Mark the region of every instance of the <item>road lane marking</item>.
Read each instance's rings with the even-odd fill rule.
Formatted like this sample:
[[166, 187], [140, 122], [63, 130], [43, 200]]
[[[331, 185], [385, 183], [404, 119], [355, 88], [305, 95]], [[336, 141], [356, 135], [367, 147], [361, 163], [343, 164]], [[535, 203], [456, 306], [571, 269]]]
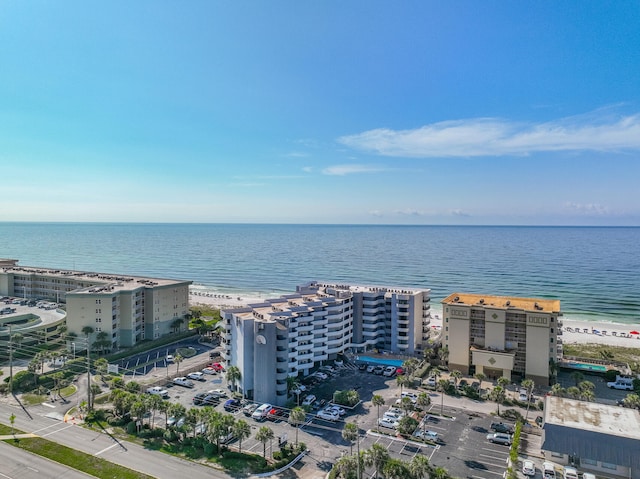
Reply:
[[67, 425], [66, 427], [53, 431], [50, 432], [40, 436], [43, 437], [43, 438], [63, 431], [69, 428], [73, 427], [73, 425]]
[[119, 445], [116, 443], [115, 443], [103, 449], [102, 450], [95, 453], [94, 456], [97, 456]]

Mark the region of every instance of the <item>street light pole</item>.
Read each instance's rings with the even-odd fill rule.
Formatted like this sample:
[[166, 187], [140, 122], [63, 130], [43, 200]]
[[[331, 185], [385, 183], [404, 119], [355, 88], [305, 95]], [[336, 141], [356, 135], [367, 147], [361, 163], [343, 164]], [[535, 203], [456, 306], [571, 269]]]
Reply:
[[72, 359], [75, 359], [76, 351], [76, 346], [75, 342], [71, 342], [72, 348]]

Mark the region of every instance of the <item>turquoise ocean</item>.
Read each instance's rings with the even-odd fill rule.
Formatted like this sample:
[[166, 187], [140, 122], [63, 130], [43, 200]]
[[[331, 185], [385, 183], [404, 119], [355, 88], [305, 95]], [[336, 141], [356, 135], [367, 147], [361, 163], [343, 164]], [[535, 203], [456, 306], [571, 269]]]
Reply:
[[434, 304], [455, 291], [559, 299], [566, 319], [640, 324], [640, 228], [586, 227], [301, 225], [225, 224], [0, 223], [0, 257], [18, 259], [21, 265], [192, 280], [198, 286], [213, 293], [240, 296], [275, 296], [295, 290], [296, 285], [312, 280], [333, 281], [372, 285], [390, 285], [430, 288]]

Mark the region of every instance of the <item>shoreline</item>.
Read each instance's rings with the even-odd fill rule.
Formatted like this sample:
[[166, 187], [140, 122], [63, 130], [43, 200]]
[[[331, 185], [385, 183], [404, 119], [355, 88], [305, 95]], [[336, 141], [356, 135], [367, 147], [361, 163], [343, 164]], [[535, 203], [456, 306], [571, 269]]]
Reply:
[[[563, 344], [595, 344], [624, 347], [631, 347], [640, 348], [640, 335], [630, 335], [631, 331], [640, 331], [640, 324], [629, 324], [604, 321], [589, 321], [573, 319], [562, 317], [563, 326], [560, 338]], [[279, 293], [263, 296], [255, 294], [251, 295], [216, 293], [211, 293], [206, 290], [190, 290], [189, 296], [191, 305], [199, 304], [217, 307], [221, 309], [228, 308], [235, 308], [262, 302], [269, 298], [278, 297]], [[442, 329], [441, 307], [432, 307], [432, 315], [431, 326], [435, 329]]]

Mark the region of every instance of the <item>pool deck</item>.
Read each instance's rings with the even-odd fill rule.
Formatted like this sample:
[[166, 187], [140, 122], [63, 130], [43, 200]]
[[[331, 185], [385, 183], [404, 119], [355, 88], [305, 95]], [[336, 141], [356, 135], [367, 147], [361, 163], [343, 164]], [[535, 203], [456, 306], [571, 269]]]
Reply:
[[567, 369], [571, 369], [581, 371], [585, 371], [599, 373], [604, 373], [609, 370], [619, 370], [621, 366], [608, 363], [597, 361], [599, 360], [589, 361], [583, 361], [566, 360], [558, 362], [558, 367]]

